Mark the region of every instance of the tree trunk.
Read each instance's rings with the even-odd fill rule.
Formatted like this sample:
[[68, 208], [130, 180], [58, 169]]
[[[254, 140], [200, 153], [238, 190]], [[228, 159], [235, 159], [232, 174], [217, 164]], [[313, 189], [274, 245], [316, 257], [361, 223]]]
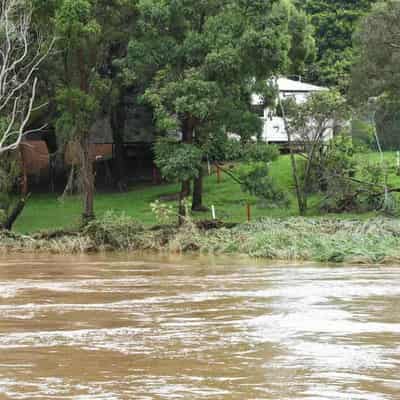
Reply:
[[190, 180], [186, 180], [181, 183], [181, 191], [182, 197], [183, 199], [189, 197], [191, 192], [191, 182]]
[[124, 101], [124, 94], [122, 93], [117, 104], [111, 108], [111, 124], [114, 146], [115, 167], [113, 176], [114, 174], [115, 183], [117, 187], [120, 191], [127, 191], [127, 185], [125, 181], [126, 173], [126, 157], [124, 143], [124, 131], [126, 119], [126, 113]]
[[[90, 153], [90, 142], [89, 125], [86, 129], [82, 129], [79, 136], [81, 157], [80, 161], [81, 165], [82, 190], [83, 192], [83, 207], [82, 222], [85, 223], [94, 218], [94, 171], [93, 164]], [[80, 85], [80, 89], [84, 94], [89, 94], [90, 90], [88, 75], [89, 74], [85, 67], [85, 54], [84, 50], [81, 46], [78, 50], [78, 56]]]
[[[207, 211], [207, 209], [203, 204], [203, 181], [204, 175], [203, 166], [201, 165], [199, 169], [198, 176], [194, 181], [193, 193], [192, 204], [192, 210], [195, 211]], [[202, 135], [199, 134], [199, 132], [196, 132], [195, 139], [197, 145], [201, 146], [202, 142]]]
[[88, 132], [83, 132], [81, 138], [80, 142], [81, 146], [81, 172], [82, 178], [83, 200], [83, 213], [82, 218], [84, 223], [94, 218], [94, 172], [93, 163], [90, 156], [90, 141]]
[[[186, 120], [185, 120], [183, 124], [182, 133], [182, 142], [186, 144], [192, 144], [193, 140], [194, 126], [190, 118]], [[192, 181], [188, 180], [182, 182], [181, 191], [181, 195], [182, 199], [183, 199], [189, 196], [191, 191], [191, 182]]]
[[66, 196], [69, 196], [79, 192], [79, 185], [77, 181], [78, 180], [76, 170], [76, 165], [72, 164], [68, 177], [67, 183], [61, 196], [60, 199], [64, 200]]
[[24, 209], [27, 201], [29, 199], [30, 195], [28, 194], [20, 199], [13, 209], [9, 216], [7, 217], [6, 221], [2, 224], [2, 228], [6, 230], [11, 230], [14, 224]]
[[302, 191], [302, 189], [298, 172], [297, 165], [294, 148], [293, 149], [292, 133], [289, 126], [284, 108], [279, 93], [278, 96], [278, 101], [284, 123], [285, 128], [288, 138], [288, 143], [290, 155], [291, 164], [292, 168], [292, 173], [295, 186], [296, 195], [298, 203], [299, 213], [302, 217], [305, 215], [307, 208], [307, 201], [306, 196], [304, 192], [304, 187]]
[[183, 203], [184, 197], [182, 192], [180, 192], [179, 195], [178, 214], [178, 225], [181, 226], [184, 224], [186, 213], [185, 207]]
[[204, 175], [202, 165], [199, 169], [199, 173], [198, 177], [194, 180], [193, 194], [192, 205], [192, 210], [195, 211], [206, 211], [206, 209], [203, 205], [203, 177]]

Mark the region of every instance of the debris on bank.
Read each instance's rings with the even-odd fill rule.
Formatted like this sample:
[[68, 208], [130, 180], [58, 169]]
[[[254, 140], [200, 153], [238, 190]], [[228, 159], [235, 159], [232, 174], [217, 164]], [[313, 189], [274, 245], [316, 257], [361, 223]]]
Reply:
[[32, 235], [25, 235], [4, 231], [0, 231], [0, 252], [41, 252], [64, 253], [86, 253], [104, 251], [153, 251], [177, 253], [194, 252], [214, 254], [244, 254], [254, 257], [272, 260], [299, 261], [311, 261], [339, 263], [361, 263], [365, 264], [384, 263], [392, 263], [400, 261], [400, 219], [394, 219], [379, 217], [367, 221], [357, 220], [342, 220], [331, 218], [296, 218], [282, 219], [266, 218], [247, 224], [227, 224], [217, 221], [188, 222], [180, 227], [172, 225], [163, 225], [147, 228], [135, 220], [125, 216], [109, 218], [92, 221], [84, 228], [74, 231], [63, 231], [43, 232]]

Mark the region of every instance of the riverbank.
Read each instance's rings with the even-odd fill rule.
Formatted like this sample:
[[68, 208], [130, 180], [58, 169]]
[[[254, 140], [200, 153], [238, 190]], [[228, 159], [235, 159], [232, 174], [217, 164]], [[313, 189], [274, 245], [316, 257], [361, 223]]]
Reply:
[[234, 225], [226, 225], [222, 223], [197, 223], [191, 220], [182, 227], [166, 226], [146, 227], [130, 217], [110, 215], [102, 219], [94, 221], [81, 230], [69, 231], [56, 231], [27, 235], [15, 233], [0, 233], [0, 252], [49, 252], [58, 254], [99, 252], [106, 251], [141, 251], [173, 253], [228, 254], [241, 254], [270, 260], [293, 261], [311, 261], [331, 263], [374, 264], [400, 262], [400, 219], [377, 217], [367, 221], [358, 219], [346, 220], [327, 218], [302, 218], [296, 217], [284, 219], [265, 218], [253, 223]]

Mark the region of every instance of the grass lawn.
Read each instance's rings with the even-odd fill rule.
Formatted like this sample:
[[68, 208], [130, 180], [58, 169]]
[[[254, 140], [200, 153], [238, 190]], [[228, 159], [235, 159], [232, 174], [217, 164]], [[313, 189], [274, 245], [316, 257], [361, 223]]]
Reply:
[[[255, 198], [250, 197], [242, 192], [239, 185], [231, 180], [227, 175], [222, 174], [222, 181], [219, 185], [215, 175], [206, 178], [204, 190], [204, 203], [208, 206], [214, 205], [218, 219], [235, 222], [244, 222], [246, 218], [246, 210], [245, 206], [248, 201], [252, 204], [252, 219], [263, 216], [278, 217], [290, 217], [298, 214], [295, 198], [293, 194], [293, 186], [289, 156], [282, 156], [272, 165], [271, 174], [281, 186], [291, 192], [291, 206], [287, 208], [268, 208], [260, 206]], [[57, 195], [47, 194], [38, 194], [32, 196], [25, 209], [15, 226], [15, 230], [22, 233], [27, 233], [44, 230], [73, 227], [79, 223], [81, 212], [81, 200], [79, 196], [66, 198], [63, 203], [58, 200]], [[117, 212], [122, 212], [139, 220], [143, 223], [148, 225], [157, 223], [151, 211], [149, 204], [158, 199], [161, 195], [172, 194], [178, 192], [178, 185], [163, 185], [161, 186], [138, 186], [125, 193], [97, 193], [95, 203], [95, 210], [98, 217], [110, 210]], [[310, 215], [316, 216], [320, 215], [318, 211], [318, 197], [310, 198]], [[396, 161], [396, 153], [385, 153], [385, 159], [393, 166]], [[364, 155], [360, 156], [373, 162], [379, 160], [379, 154], [373, 153], [367, 157]], [[400, 185], [400, 177], [392, 175], [389, 183]], [[212, 218], [209, 212], [196, 214], [198, 218]], [[339, 218], [353, 218], [354, 214], [341, 214]], [[372, 214], [358, 214], [357, 218], [369, 218]], [[339, 217], [332, 214], [332, 218]]]

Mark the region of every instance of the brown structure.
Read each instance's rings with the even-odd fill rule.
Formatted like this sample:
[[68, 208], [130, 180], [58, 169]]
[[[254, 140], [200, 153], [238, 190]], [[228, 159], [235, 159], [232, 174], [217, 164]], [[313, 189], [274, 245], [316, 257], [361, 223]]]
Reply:
[[29, 175], [36, 175], [47, 174], [49, 169], [49, 165], [50, 159], [49, 153], [46, 142], [41, 140], [35, 141], [31, 140], [27, 140], [23, 142], [22, 141], [20, 149], [24, 168], [28, 176]]
[[[99, 118], [90, 129], [90, 141], [89, 152], [91, 161], [95, 163], [95, 169], [96, 183], [99, 187], [117, 186], [122, 175], [125, 182], [152, 181], [154, 167], [152, 145], [154, 141], [154, 131], [152, 115], [151, 111], [139, 105], [132, 106], [129, 99], [125, 121], [121, 126], [122, 133], [119, 138], [115, 139], [111, 125], [110, 117], [106, 115]], [[79, 143], [71, 141], [61, 150], [57, 143], [57, 139], [53, 128], [38, 132], [29, 135], [20, 148], [21, 161], [26, 187], [29, 180], [30, 190], [61, 190], [67, 182], [71, 167], [80, 164], [80, 152]], [[115, 144], [114, 139], [120, 141]]]
[[[92, 143], [90, 146], [90, 157], [92, 162], [103, 160], [112, 160], [114, 157], [114, 148], [113, 144], [109, 143]], [[79, 157], [80, 151], [78, 142], [69, 142], [66, 147], [64, 157], [64, 161], [66, 166], [79, 165]]]

